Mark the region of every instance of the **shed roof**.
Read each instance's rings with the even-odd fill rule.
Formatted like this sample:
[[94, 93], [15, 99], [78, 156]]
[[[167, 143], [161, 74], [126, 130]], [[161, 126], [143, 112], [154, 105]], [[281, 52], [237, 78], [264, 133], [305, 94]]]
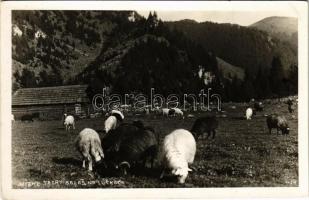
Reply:
[[66, 104], [79, 103], [83, 103], [90, 102], [86, 92], [88, 85], [69, 85], [67, 86], [44, 87], [34, 88], [23, 88], [19, 89], [13, 94], [12, 101], [12, 106], [25, 105], [31, 105], [54, 104]]

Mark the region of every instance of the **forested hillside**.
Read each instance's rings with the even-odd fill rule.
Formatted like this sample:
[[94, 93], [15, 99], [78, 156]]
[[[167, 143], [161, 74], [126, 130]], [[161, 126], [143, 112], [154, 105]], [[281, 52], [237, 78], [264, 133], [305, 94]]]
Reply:
[[275, 17], [269, 17], [261, 20], [249, 26], [250, 27], [267, 32], [268, 33], [273, 37], [278, 39], [291, 45], [294, 51], [297, 52], [298, 38], [298, 23], [297, 18], [289, 17], [277, 17], [273, 16]]
[[169, 22], [169, 26], [173, 29], [181, 30], [188, 37], [202, 45], [207, 50], [212, 51], [219, 57], [227, 62], [247, 70], [250, 75], [255, 76], [259, 70], [259, 68], [266, 69], [270, 69], [274, 55], [280, 57], [284, 70], [287, 76], [291, 65], [297, 64], [297, 53], [293, 51], [292, 47], [285, 43], [280, 42], [277, 38], [275, 38], [263, 31], [233, 24], [221, 24], [209, 22], [198, 23], [191, 20], [181, 20], [183, 21]]
[[120, 23], [122, 23], [123, 18], [129, 18], [133, 12], [106, 12], [84, 11], [13, 11], [12, 18], [12, 29], [13, 47], [12, 51], [13, 61], [13, 73], [14, 83], [13, 88], [38, 86], [59, 85], [66, 84], [87, 67], [89, 63], [95, 59], [101, 51], [102, 45], [108, 37], [112, 30]]
[[102, 91], [102, 87], [109, 86], [114, 93], [141, 93], [148, 94], [152, 88], [164, 95], [170, 94], [197, 93], [200, 89], [211, 87], [226, 100], [242, 101], [251, 98], [260, 98], [287, 95], [297, 92], [297, 54], [289, 45], [269, 35], [265, 32], [242, 26], [226, 24], [218, 24], [209, 22], [199, 23], [189, 20], [174, 22], [162, 22], [155, 12], [151, 13], [146, 19], [133, 11], [14, 11], [12, 20], [13, 48], [13, 90], [23, 87], [32, 87], [51, 86], [67, 84], [90, 84], [89, 95]]

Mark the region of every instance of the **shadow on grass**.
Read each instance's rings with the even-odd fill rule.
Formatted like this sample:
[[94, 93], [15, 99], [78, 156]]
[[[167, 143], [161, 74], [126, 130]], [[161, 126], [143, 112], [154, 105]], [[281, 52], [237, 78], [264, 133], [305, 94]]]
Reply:
[[82, 162], [81, 161], [71, 157], [63, 157], [61, 158], [57, 157], [53, 157], [52, 160], [54, 163], [59, 164], [67, 165], [80, 166], [82, 165]]
[[[139, 177], [145, 177], [158, 178], [160, 175], [161, 169], [157, 168], [150, 168], [139, 166], [135, 166], [127, 170], [127, 175], [133, 175]], [[102, 162], [102, 163], [97, 164], [96, 169], [96, 171], [100, 176], [105, 177], [116, 177], [125, 176], [120, 169], [117, 169], [112, 166], [108, 165], [107, 165]]]

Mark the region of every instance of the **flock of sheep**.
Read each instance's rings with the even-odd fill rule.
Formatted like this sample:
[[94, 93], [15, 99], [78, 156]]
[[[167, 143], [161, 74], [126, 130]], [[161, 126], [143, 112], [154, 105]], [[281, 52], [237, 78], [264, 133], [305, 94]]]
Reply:
[[[130, 123], [123, 122], [124, 118], [124, 114], [118, 110], [113, 110], [107, 114], [107, 118], [104, 123], [104, 130], [100, 134], [95, 130], [88, 128], [83, 129], [79, 134], [76, 140], [76, 145], [77, 149], [81, 154], [83, 158], [83, 168], [86, 168], [86, 163], [88, 163], [88, 170], [92, 171], [95, 163], [103, 162], [105, 167], [109, 167], [120, 170], [125, 175], [128, 169], [139, 164], [146, 168], [147, 161], [150, 161], [152, 169], [155, 158], [159, 162], [162, 169], [161, 179], [166, 176], [171, 176], [177, 178], [178, 183], [185, 183], [188, 174], [191, 170], [190, 166], [194, 162], [194, 158], [196, 153], [196, 141], [199, 136], [204, 136], [204, 133], [207, 133], [207, 137], [215, 138], [216, 130], [220, 124], [215, 116], [206, 116], [196, 119], [190, 131], [183, 129], [178, 129], [174, 130], [165, 136], [162, 143], [160, 143], [158, 134], [153, 127], [146, 126], [140, 121], [134, 121]], [[289, 128], [287, 120], [283, 115], [271, 114], [266, 117], [266, 124], [270, 133], [273, 128], [277, 129], [277, 134], [280, 130], [284, 135], [289, 134]], [[263, 104], [261, 103], [255, 103], [253, 108], [247, 108], [245, 115], [247, 120], [251, 120], [255, 113], [263, 110]], [[74, 116], [65, 114], [64, 123], [66, 130], [75, 129]], [[178, 115], [184, 118], [183, 113], [180, 109], [170, 109], [164, 108], [162, 111], [163, 115]], [[290, 107], [294, 104], [293, 101], [288, 101], [288, 111], [293, 112]]]
[[[271, 134], [271, 131], [274, 127], [277, 131], [277, 135], [278, 134], [280, 130], [283, 135], [289, 134], [289, 130], [290, 130], [287, 119], [286, 119], [284, 115], [280, 115], [276, 113], [268, 115], [267, 116], [266, 121], [268, 129], [269, 129], [269, 134]], [[262, 111], [264, 106], [263, 106], [262, 102], [255, 102], [254, 104], [254, 108], [249, 107], [249, 108], [246, 109], [246, 118], [247, 120], [251, 120], [253, 115], [257, 112]], [[288, 109], [290, 113], [293, 113], [295, 109], [295, 105], [292, 99], [288, 99], [286, 102], [288, 106]]]

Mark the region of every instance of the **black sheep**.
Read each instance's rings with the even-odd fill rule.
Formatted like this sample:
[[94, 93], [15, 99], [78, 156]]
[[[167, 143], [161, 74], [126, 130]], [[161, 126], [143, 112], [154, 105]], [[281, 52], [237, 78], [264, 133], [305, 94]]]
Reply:
[[140, 161], [143, 161], [144, 167], [148, 158], [150, 158], [151, 162], [151, 166], [153, 166], [153, 161], [156, 156], [157, 152], [157, 139], [155, 134], [152, 128], [148, 127], [144, 127], [143, 123], [139, 121], [136, 121], [131, 124], [126, 123], [121, 125], [117, 128], [109, 132], [106, 136], [102, 138], [102, 145], [105, 155], [105, 160], [107, 163], [115, 165], [115, 167], [121, 167], [124, 171], [125, 175], [126, 173], [125, 166], [130, 168], [132, 164], [134, 164]]
[[266, 122], [269, 130], [269, 134], [271, 134], [272, 127], [277, 129], [277, 134], [279, 134], [279, 130], [281, 130], [282, 134], [289, 134], [289, 128], [288, 123], [285, 117], [284, 116], [280, 116], [277, 114], [272, 114], [268, 116], [267, 117]]
[[101, 138], [102, 144], [102, 145], [104, 152], [111, 152], [109, 153], [117, 152], [119, 151], [120, 143], [128, 137], [132, 137], [139, 129], [138, 127], [132, 124], [126, 123], [124, 123], [120, 125], [116, 129], [112, 130], [106, 134]]
[[204, 136], [202, 135], [207, 132], [207, 139], [211, 134], [212, 132], [212, 138], [214, 139], [216, 134], [216, 130], [218, 127], [218, 121], [215, 116], [205, 116], [207, 117], [202, 117], [197, 119], [194, 124], [191, 130], [191, 132], [195, 137], [196, 140], [200, 135]]
[[174, 116], [175, 114], [175, 109], [171, 108], [170, 110], [169, 108], [168, 115], [169, 116]]
[[21, 117], [21, 121], [28, 121], [31, 122], [29, 121], [33, 122], [33, 120], [34, 116], [31, 114], [26, 114]]
[[144, 168], [148, 159], [151, 161], [151, 169], [153, 166], [154, 160], [157, 154], [158, 149], [158, 145], [157, 138], [154, 132], [150, 129], [144, 128], [145, 129], [141, 129], [132, 137], [128, 138], [121, 143], [120, 147], [119, 152], [117, 156], [120, 163], [127, 162], [132, 164], [136, 164], [141, 161], [142, 161]]

